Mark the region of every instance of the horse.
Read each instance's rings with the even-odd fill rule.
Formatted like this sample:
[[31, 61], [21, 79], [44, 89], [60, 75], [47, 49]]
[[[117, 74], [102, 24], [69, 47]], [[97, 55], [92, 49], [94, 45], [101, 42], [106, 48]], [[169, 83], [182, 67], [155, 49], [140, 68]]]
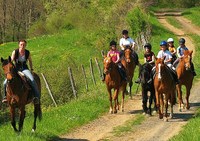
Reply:
[[175, 103], [175, 98], [176, 84], [172, 75], [169, 71], [170, 71], [168, 67], [164, 62], [165, 57], [163, 58], [158, 58], [156, 61], [155, 69], [156, 71], [155, 77], [153, 81], [154, 83], [155, 92], [156, 96], [156, 104], [159, 111], [159, 118], [162, 119], [163, 119], [163, 115], [164, 107], [165, 105], [165, 116], [164, 121], [168, 121], [168, 112], [167, 114], [168, 106], [168, 100], [170, 103], [171, 109], [170, 114], [170, 118], [173, 118], [173, 106]]
[[184, 54], [183, 58], [181, 58], [180, 57], [179, 62], [176, 68], [177, 75], [180, 82], [177, 86], [178, 97], [179, 101], [179, 111], [181, 111], [181, 104], [185, 104], [183, 102], [182, 96], [182, 92], [181, 88], [183, 84], [186, 88], [186, 108], [189, 109], [190, 107], [189, 102], [190, 90], [191, 90], [194, 77], [190, 69], [191, 69], [191, 63], [192, 55], [193, 51], [187, 50], [185, 52], [184, 50]]
[[134, 61], [134, 59], [132, 55], [133, 51], [129, 48], [126, 48], [124, 52], [124, 56], [121, 60], [121, 62], [125, 69], [126, 70], [127, 78], [129, 82], [129, 90], [131, 100], [132, 98], [132, 91], [131, 93], [133, 83], [132, 80], [134, 75], [134, 71], [136, 67], [136, 65]]
[[[14, 64], [12, 63], [10, 55], [8, 59], [5, 59], [1, 58], [2, 66], [5, 76], [7, 80], [7, 86], [6, 84], [7, 94], [7, 99], [9, 107], [11, 119], [11, 124], [14, 130], [14, 131], [19, 132], [23, 129], [23, 124], [25, 117], [26, 112], [25, 109], [25, 105], [31, 103], [33, 100], [33, 93], [28, 84], [26, 84], [19, 74]], [[36, 129], [36, 120], [38, 116], [40, 121], [42, 117], [41, 105], [37, 103], [36, 105], [34, 102], [34, 122], [32, 128], [33, 133]], [[33, 73], [34, 78], [37, 84], [39, 90], [41, 93], [41, 84], [39, 76], [35, 73]], [[19, 110], [19, 127], [17, 130], [15, 118], [15, 113], [17, 107]]]
[[[117, 64], [116, 64], [112, 61], [111, 57], [105, 57], [104, 60], [104, 72], [106, 76], [105, 77], [105, 81], [108, 93], [109, 94], [110, 108], [109, 112], [112, 114], [113, 113], [117, 113], [117, 110], [119, 110], [119, 106], [118, 97], [120, 91], [122, 91], [122, 102], [121, 107], [122, 113], [124, 110], [124, 101], [126, 89], [127, 82], [124, 81], [121, 76], [118, 69], [119, 69]], [[114, 95], [112, 98], [112, 89], [114, 89]], [[112, 103], [112, 99], [114, 99], [114, 109]]]
[[[148, 82], [150, 78], [150, 74], [153, 67], [152, 65], [148, 63], [143, 63], [145, 64], [141, 65], [140, 70], [140, 80], [141, 84], [140, 82], [142, 89], [142, 101], [143, 105], [142, 105], [144, 113], [147, 114], [152, 115], [152, 112], [151, 107], [153, 100], [154, 102], [154, 109], [157, 110], [156, 105], [155, 91], [153, 83], [149, 84]], [[148, 95], [148, 91], [150, 92], [149, 101], [149, 105], [147, 108]]]

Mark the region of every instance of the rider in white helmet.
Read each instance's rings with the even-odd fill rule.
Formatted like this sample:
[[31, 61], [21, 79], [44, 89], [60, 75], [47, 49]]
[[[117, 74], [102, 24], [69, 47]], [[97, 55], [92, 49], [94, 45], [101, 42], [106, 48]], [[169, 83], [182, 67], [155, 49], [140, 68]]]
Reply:
[[174, 39], [172, 38], [168, 38], [167, 42], [168, 44], [168, 49], [170, 52], [172, 56], [172, 63], [177, 59], [176, 54], [176, 49], [174, 45]]

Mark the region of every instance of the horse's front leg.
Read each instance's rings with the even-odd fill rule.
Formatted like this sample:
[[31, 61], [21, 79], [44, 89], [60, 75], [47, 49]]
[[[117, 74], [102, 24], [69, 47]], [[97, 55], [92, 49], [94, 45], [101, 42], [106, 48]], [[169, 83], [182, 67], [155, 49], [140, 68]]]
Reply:
[[113, 111], [112, 100], [112, 96], [111, 89], [109, 88], [107, 88], [109, 96], [110, 106], [110, 110], [109, 111], [112, 115]]
[[118, 97], [119, 89], [115, 89], [114, 94], [114, 99], [113, 97], [114, 101], [114, 113], [117, 113], [117, 109], [118, 101]]
[[163, 115], [164, 107], [163, 94], [162, 93], [159, 95], [160, 99], [159, 97], [160, 103], [160, 113], [159, 116], [160, 114], [160, 119], [163, 119]]
[[20, 116], [19, 123], [19, 130], [20, 132], [23, 128], [23, 125], [26, 111], [25, 113], [25, 107], [24, 106], [19, 108], [20, 111], [19, 116]]
[[147, 95], [147, 91], [143, 89], [145, 88], [142, 88], [142, 101], [143, 105], [142, 105], [144, 113], [147, 114], [148, 113], [147, 104], [148, 96]]
[[151, 106], [153, 101], [154, 96], [152, 92], [150, 92], [149, 103], [148, 111], [149, 115], [153, 115], [152, 114]]
[[133, 86], [132, 78], [129, 83], [129, 91], [130, 99], [132, 99], [132, 84]]
[[184, 109], [184, 103], [183, 103], [182, 94], [181, 85], [180, 84], [176, 86], [177, 88], [178, 95], [179, 103], [179, 110], [181, 113], [182, 109], [181, 110], [182, 106], [182, 104]]
[[126, 86], [124, 86], [122, 93], [122, 98], [121, 111], [124, 112], [124, 101], [126, 90]]
[[168, 102], [169, 98], [168, 95], [165, 94], [165, 101], [164, 99], [165, 103], [164, 101], [165, 109], [165, 116], [164, 121], [168, 121]]
[[16, 131], [17, 132], [18, 131], [16, 127], [15, 114], [15, 108], [10, 106], [10, 112], [11, 120], [11, 124], [15, 132]]
[[189, 110], [190, 108], [189, 99], [191, 87], [186, 87], [186, 109]]

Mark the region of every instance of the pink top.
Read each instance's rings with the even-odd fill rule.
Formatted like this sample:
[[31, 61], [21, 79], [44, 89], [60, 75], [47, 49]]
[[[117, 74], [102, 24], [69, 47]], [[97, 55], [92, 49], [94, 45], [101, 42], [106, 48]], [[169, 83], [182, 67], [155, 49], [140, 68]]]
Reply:
[[118, 63], [120, 58], [119, 57], [120, 52], [116, 50], [112, 51], [114, 50], [110, 50], [107, 55], [107, 56], [112, 58], [112, 60], [114, 63]]

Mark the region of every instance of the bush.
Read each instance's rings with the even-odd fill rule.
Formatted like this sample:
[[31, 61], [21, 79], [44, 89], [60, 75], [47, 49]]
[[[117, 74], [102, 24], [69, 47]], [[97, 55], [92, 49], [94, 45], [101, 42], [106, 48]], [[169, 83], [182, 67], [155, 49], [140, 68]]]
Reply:
[[143, 10], [142, 12], [142, 9], [138, 7], [136, 7], [131, 11], [129, 12], [127, 16], [127, 20], [131, 28], [132, 34], [135, 38], [142, 32], [145, 32], [145, 28], [146, 29], [148, 25], [148, 21], [149, 17], [148, 16]]

